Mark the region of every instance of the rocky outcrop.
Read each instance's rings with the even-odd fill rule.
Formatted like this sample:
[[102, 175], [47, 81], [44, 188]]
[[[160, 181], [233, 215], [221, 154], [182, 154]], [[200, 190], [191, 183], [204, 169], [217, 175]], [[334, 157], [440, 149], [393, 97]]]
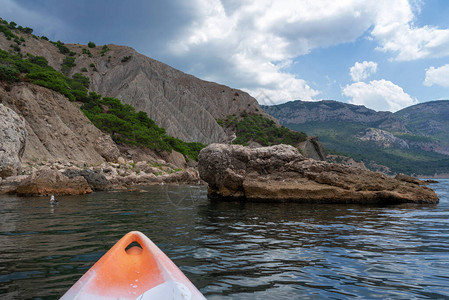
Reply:
[[408, 143], [404, 140], [395, 136], [391, 133], [380, 129], [372, 128], [368, 128], [364, 133], [364, 134], [358, 138], [363, 141], [370, 141], [375, 143], [379, 146], [384, 148], [388, 148], [393, 147], [401, 149], [408, 149], [409, 147]]
[[67, 170], [62, 173], [66, 176], [71, 179], [76, 177], [81, 176], [85, 179], [91, 188], [96, 191], [101, 191], [106, 190], [111, 187], [111, 183], [104, 175], [92, 170], [67, 169], [69, 170]]
[[111, 138], [103, 133], [89, 121], [76, 105], [60, 94], [42, 87], [26, 83], [19, 83], [9, 86], [8, 91], [0, 87], [0, 103], [12, 109], [26, 121], [25, 126], [28, 134], [23, 154], [23, 163], [33, 163], [41, 161], [79, 161], [88, 164], [100, 164], [106, 160], [113, 161], [119, 157], [119, 150]]
[[38, 196], [61, 195], [77, 195], [91, 193], [92, 191], [84, 177], [78, 176], [71, 179], [57, 171], [49, 169], [43, 169], [33, 174], [19, 184], [16, 191], [17, 195], [22, 196]]
[[17, 176], [21, 170], [21, 161], [25, 148], [26, 139], [27, 133], [24, 119], [17, 114], [12, 110], [0, 103], [0, 178], [4, 178], [10, 176]]
[[208, 183], [208, 193], [210, 197], [218, 197], [226, 199], [242, 199], [250, 201], [271, 201], [280, 202], [284, 201], [330, 203], [396, 204], [399, 203], [436, 203], [440, 200], [431, 189], [414, 184], [389, 178], [385, 175], [347, 166], [308, 159], [304, 158], [293, 146], [281, 145], [253, 149], [236, 145], [212, 144], [202, 150], [199, 156], [199, 169], [200, 177]]
[[326, 160], [326, 153], [323, 145], [318, 141], [318, 137], [307, 137], [306, 141], [299, 143], [298, 147], [301, 151], [301, 152], [305, 157], [310, 158], [317, 160]]

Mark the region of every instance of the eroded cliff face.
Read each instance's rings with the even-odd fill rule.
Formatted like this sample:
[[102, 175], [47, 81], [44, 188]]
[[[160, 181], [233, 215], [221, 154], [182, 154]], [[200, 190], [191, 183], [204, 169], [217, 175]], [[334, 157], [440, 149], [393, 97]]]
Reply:
[[118, 149], [110, 137], [104, 134], [89, 121], [76, 105], [60, 94], [42, 87], [26, 83], [20, 83], [8, 86], [7, 91], [4, 84], [0, 86], [0, 103], [12, 109], [25, 120], [25, 126], [28, 134], [22, 160], [25, 163], [30, 163], [44, 161], [73, 161], [84, 162], [88, 164], [99, 164], [106, 160], [116, 160], [120, 154]]
[[[229, 138], [221, 126], [217, 124], [216, 119], [223, 119], [230, 115], [240, 116], [243, 111], [260, 114], [272, 119], [259, 106], [256, 100], [243, 91], [230, 88], [216, 83], [204, 81], [175, 69], [167, 65], [140, 54], [130, 47], [111, 45], [107, 45], [107, 52], [101, 45], [91, 49], [84, 45], [74, 44], [65, 44], [69, 49], [74, 52], [75, 64], [66, 74], [70, 76], [76, 73], [81, 73], [90, 78], [91, 84], [89, 89], [105, 96], [115, 97], [139, 110], [143, 111], [170, 135], [188, 142], [201, 142], [207, 144], [214, 142], [223, 142]], [[26, 42], [20, 46], [21, 52], [45, 57], [53, 68], [61, 71], [61, 64], [66, 56], [60, 52], [56, 46], [45, 40], [32, 38], [31, 35], [19, 34], [25, 38]], [[13, 43], [0, 34], [0, 48], [8, 51]]]
[[0, 180], [5, 177], [17, 175], [21, 169], [21, 162], [26, 142], [27, 133], [25, 124], [25, 120], [12, 110], [0, 103]]
[[[216, 83], [204, 81], [177, 70], [167, 65], [140, 54], [128, 47], [108, 45], [110, 49], [106, 54], [108, 58], [93, 54], [99, 49], [91, 50], [93, 57], [91, 58], [84, 56], [77, 58], [77, 65], [71, 72], [80, 72], [81, 68], [89, 65], [93, 62], [99, 72], [88, 72], [84, 74], [91, 78], [91, 89], [105, 96], [115, 97], [139, 110], [145, 111], [159, 126], [165, 128], [168, 134], [188, 142], [201, 142], [207, 144], [214, 142], [224, 142], [227, 138], [226, 132], [215, 120], [226, 118], [229, 114], [239, 116], [241, 112], [263, 113], [256, 100], [243, 91], [230, 88]], [[72, 50], [77, 52], [77, 45], [69, 45]], [[130, 57], [126, 62], [122, 62], [124, 57]]]

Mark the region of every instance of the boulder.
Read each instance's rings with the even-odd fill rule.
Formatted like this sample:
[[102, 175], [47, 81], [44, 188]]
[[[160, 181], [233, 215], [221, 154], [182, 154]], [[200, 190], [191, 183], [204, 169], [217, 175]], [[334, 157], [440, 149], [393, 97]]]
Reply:
[[111, 186], [111, 182], [102, 174], [99, 173], [92, 170], [67, 169], [69, 170], [64, 171], [63, 174], [69, 178], [71, 179], [80, 176], [84, 177], [84, 178], [92, 189], [98, 191], [106, 190], [107, 189]]
[[118, 157], [120, 156], [120, 152], [117, 146], [109, 135], [100, 135], [94, 143], [94, 148], [105, 160], [109, 162], [113, 162], [117, 161]]
[[38, 196], [61, 195], [77, 195], [91, 193], [92, 190], [86, 180], [82, 176], [78, 176], [70, 179], [70, 178], [57, 171], [49, 169], [41, 169], [20, 183], [16, 191], [17, 195], [22, 196]]
[[208, 195], [213, 198], [281, 202], [287, 201], [302, 202], [327, 203], [395, 204], [402, 203], [438, 203], [439, 199], [433, 190], [416, 184], [389, 178], [384, 174], [338, 164], [308, 159], [301, 155], [296, 148], [286, 145], [279, 145], [268, 147], [252, 148], [236, 145], [212, 144], [200, 151], [198, 168], [201, 179], [208, 183]]
[[25, 147], [27, 134], [25, 120], [11, 109], [0, 103], [0, 178], [4, 178], [18, 175], [21, 170], [21, 161]]
[[164, 160], [168, 163], [172, 164], [177, 167], [180, 168], [184, 168], [187, 166], [186, 161], [183, 154], [174, 150], [172, 150], [170, 154], [167, 154], [163, 155]]
[[314, 136], [316, 137], [307, 137], [306, 141], [300, 142], [298, 146], [302, 153], [305, 157], [310, 158], [317, 160], [322, 160], [322, 161], [326, 160], [326, 153], [323, 145], [318, 141], [318, 137]]

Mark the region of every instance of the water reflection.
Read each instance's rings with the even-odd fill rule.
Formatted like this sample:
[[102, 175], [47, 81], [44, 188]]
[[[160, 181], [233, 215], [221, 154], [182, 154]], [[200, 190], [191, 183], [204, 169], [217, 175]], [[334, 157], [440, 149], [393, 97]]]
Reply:
[[181, 186], [156, 186], [139, 191], [124, 193], [102, 193], [73, 197], [59, 197], [60, 204], [52, 209], [47, 199], [1, 196], [0, 245], [0, 293], [5, 299], [58, 298], [97, 260], [122, 236], [132, 230], [140, 230], [152, 239], [186, 274], [209, 299], [247, 299], [344, 298], [351, 297], [374, 298], [403, 298], [449, 297], [448, 281], [449, 255], [449, 204], [447, 185], [439, 185], [440, 205], [416, 206], [405, 205], [388, 207], [297, 204], [291, 203], [270, 204], [208, 201], [205, 188]]

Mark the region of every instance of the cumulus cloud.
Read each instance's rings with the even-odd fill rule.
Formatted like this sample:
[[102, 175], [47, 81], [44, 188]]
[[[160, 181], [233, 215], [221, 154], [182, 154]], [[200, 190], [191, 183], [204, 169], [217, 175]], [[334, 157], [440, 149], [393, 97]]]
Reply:
[[429, 58], [447, 56], [449, 52], [449, 29], [442, 29], [432, 26], [428, 26], [418, 27], [414, 25], [415, 16], [413, 12], [413, 8], [419, 12], [419, 8], [412, 7], [409, 2], [405, 0], [397, 1], [387, 1], [376, 1], [373, 7], [373, 11], [376, 15], [373, 29], [371, 35], [378, 41], [380, 45], [377, 49], [386, 52], [392, 52], [396, 54], [395, 60], [402, 61], [407, 61], [425, 58]]
[[438, 68], [433, 67], [433, 66], [426, 70], [426, 74], [425, 79], [423, 84], [426, 86], [438, 85], [444, 87], [449, 87], [449, 64], [444, 65]]
[[[171, 43], [169, 51], [176, 55], [192, 58], [191, 69], [197, 75], [236, 86], [245, 87], [248, 92], [254, 96], [261, 94], [269, 95], [274, 103], [297, 99], [310, 100], [319, 95], [319, 91], [311, 87], [309, 83], [288, 71], [289, 63], [293, 58], [310, 53], [315, 48], [326, 47], [354, 40], [370, 27], [370, 21], [363, 17], [364, 6], [357, 1], [352, 5], [343, 5], [336, 1], [296, 1], [282, 0], [278, 1], [258, 0], [237, 1], [195, 0], [196, 20]], [[213, 66], [205, 66], [208, 60], [218, 62]], [[216, 67], [222, 63], [223, 67]]]
[[354, 82], [358, 82], [363, 80], [367, 78], [371, 75], [377, 72], [377, 63], [370, 61], [363, 61], [362, 63], [358, 62], [355, 63], [350, 69], [350, 75], [351, 77]]
[[[350, 0], [343, 1], [269, 0], [195, 0], [190, 3], [194, 16], [191, 22], [171, 42], [168, 50], [172, 55], [190, 59], [184, 69], [206, 79], [210, 79], [238, 87], [244, 87], [254, 96], [263, 92], [271, 95], [274, 102], [282, 102], [295, 99], [315, 99], [321, 92], [303, 79], [289, 71], [285, 63], [299, 56], [308, 54], [315, 49], [351, 42], [368, 32], [373, 40], [378, 43], [378, 50], [394, 54], [394, 60], [409, 60], [447, 55], [449, 51], [449, 30], [429, 26], [419, 27], [414, 25], [415, 13], [419, 13], [419, 5], [412, 6], [419, 2], [402, 0], [395, 1], [379, 0], [366, 1]], [[372, 62], [355, 66], [351, 73], [354, 81], [362, 80], [376, 72], [376, 65]]]
[[404, 92], [402, 88], [389, 81], [383, 79], [381, 80], [375, 80], [368, 83], [360, 82], [354, 83], [343, 88], [343, 95], [349, 97], [351, 104], [364, 105], [369, 108], [379, 111], [390, 111], [394, 112], [411, 105], [418, 103], [418, 101], [405, 92]]

